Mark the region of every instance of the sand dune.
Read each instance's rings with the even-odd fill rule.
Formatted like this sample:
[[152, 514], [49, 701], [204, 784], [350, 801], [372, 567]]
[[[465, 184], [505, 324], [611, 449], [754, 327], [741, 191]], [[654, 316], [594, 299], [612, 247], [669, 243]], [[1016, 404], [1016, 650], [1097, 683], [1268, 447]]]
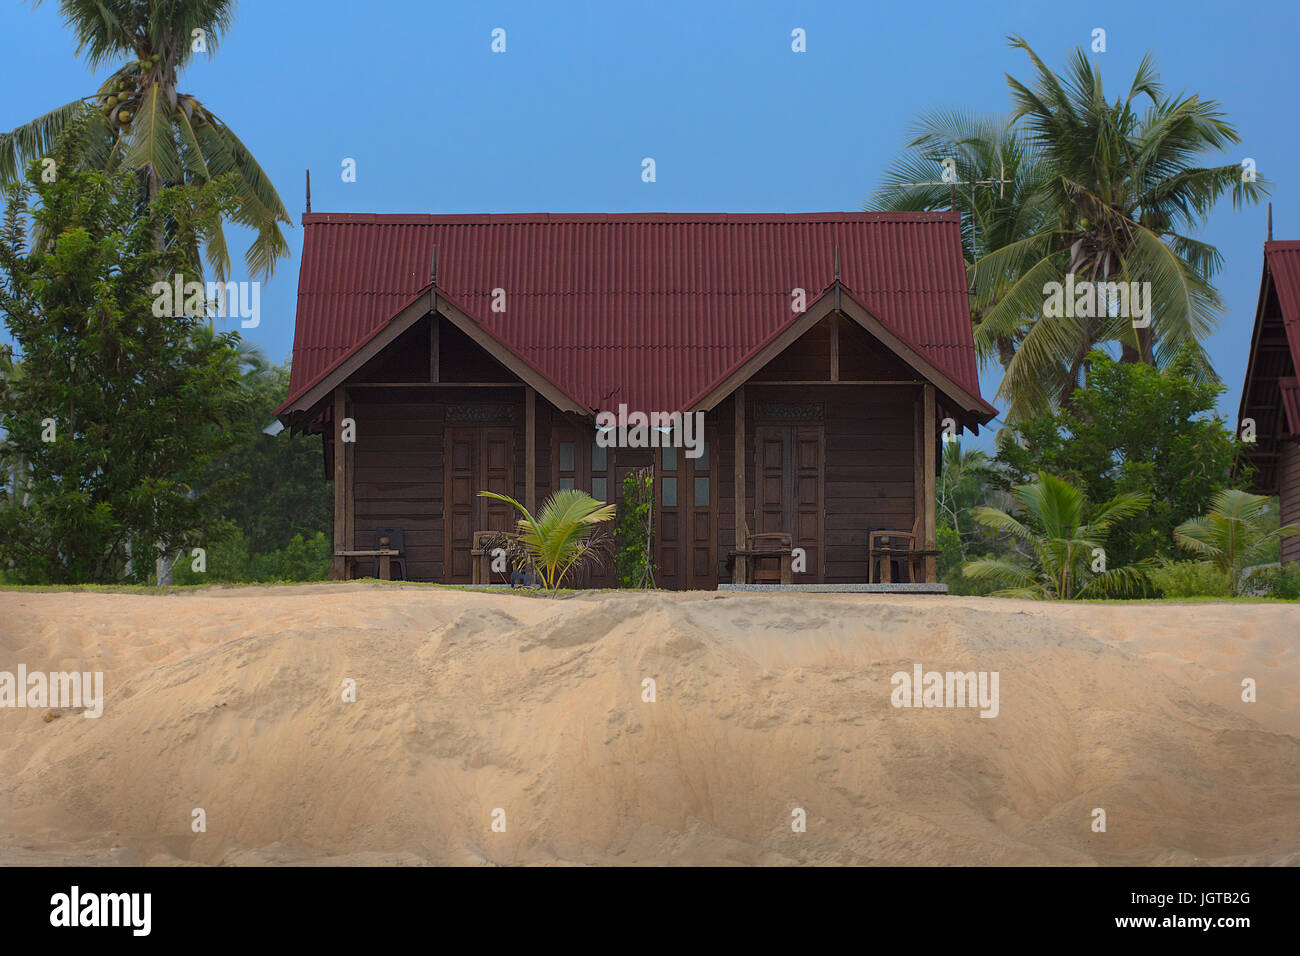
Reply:
[[[0, 591], [0, 670], [103, 670], [106, 694], [102, 718], [0, 708], [0, 863], [751, 864], [1025, 864], [1300, 863], [1300, 605], [1052, 605], [987, 599], [814, 595], [589, 593], [558, 601], [440, 589], [356, 584], [214, 589], [169, 596]], [[918, 662], [928, 670], [999, 672], [1001, 705], [991, 720], [972, 709], [894, 708], [890, 677]], [[1242, 677], [1258, 681], [1258, 703], [1241, 702]], [[206, 833], [191, 832], [193, 809], [206, 811]], [[807, 811], [806, 833], [790, 828], [794, 808]], [[1091, 812], [1106, 810], [1107, 832], [1093, 833]], [[356, 702], [341, 699], [344, 679], [356, 680]], [[656, 701], [642, 701], [644, 678], [655, 680]], [[491, 830], [496, 809], [505, 813], [505, 833]]]

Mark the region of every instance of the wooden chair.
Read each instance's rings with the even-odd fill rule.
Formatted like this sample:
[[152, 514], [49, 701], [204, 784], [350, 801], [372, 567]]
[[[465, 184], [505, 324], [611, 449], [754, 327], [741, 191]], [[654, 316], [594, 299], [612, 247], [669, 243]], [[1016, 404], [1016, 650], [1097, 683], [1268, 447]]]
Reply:
[[745, 553], [748, 559], [749, 575], [752, 583], [759, 584], [768, 583], [793, 584], [792, 569], [792, 557], [793, 551], [792, 536], [787, 533], [764, 532], [747, 534]]
[[[517, 541], [519, 534], [500, 531], [478, 531], [473, 534], [473, 547], [471, 548], [472, 584], [479, 585], [491, 583], [492, 577], [491, 563], [493, 549], [504, 547], [508, 551], [512, 542]], [[510, 573], [507, 569], [504, 580], [510, 582]]]
[[873, 583], [877, 558], [881, 560], [881, 583], [892, 583], [892, 562], [896, 557], [905, 563], [909, 582], [916, 582], [916, 565], [929, 553], [918, 547], [921, 519], [918, 515], [910, 532], [889, 530], [878, 530], [869, 532], [869, 552], [868, 583]]

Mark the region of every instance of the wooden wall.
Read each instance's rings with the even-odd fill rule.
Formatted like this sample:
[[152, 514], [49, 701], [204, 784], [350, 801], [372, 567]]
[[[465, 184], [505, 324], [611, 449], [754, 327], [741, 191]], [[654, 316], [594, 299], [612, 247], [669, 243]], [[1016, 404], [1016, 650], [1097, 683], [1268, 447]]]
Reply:
[[[1281, 456], [1278, 466], [1278, 489], [1280, 504], [1280, 517], [1282, 525], [1291, 524], [1300, 525], [1300, 444], [1285, 440], [1280, 443]], [[1300, 534], [1281, 539], [1282, 561], [1292, 563], [1300, 563]]]

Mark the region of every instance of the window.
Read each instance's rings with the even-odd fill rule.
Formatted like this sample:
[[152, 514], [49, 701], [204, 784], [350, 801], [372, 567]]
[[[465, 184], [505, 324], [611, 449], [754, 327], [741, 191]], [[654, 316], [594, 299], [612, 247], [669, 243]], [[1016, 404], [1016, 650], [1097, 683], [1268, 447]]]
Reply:
[[677, 466], [677, 448], [670, 446], [661, 449], [662, 465], [663, 470], [670, 471], [676, 470]]
[[592, 482], [592, 496], [596, 499], [603, 502], [608, 502], [607, 491], [607, 478], [593, 475]]
[[696, 477], [694, 480], [694, 504], [698, 507], [708, 507], [710, 503], [709, 477]]
[[676, 477], [664, 477], [662, 480], [662, 505], [665, 507], [673, 507], [677, 505], [677, 481]]
[[695, 471], [707, 471], [709, 468], [709, 448], [707, 442], [701, 442], [701, 455], [694, 461]]
[[559, 488], [563, 490], [573, 490], [575, 487], [575, 482], [573, 477], [561, 477], [559, 480]]
[[575, 442], [559, 442], [559, 470], [563, 472], [573, 472], [575, 469]]
[[594, 442], [591, 447], [591, 468], [593, 472], [602, 472], [606, 470], [607, 453], [607, 449]]

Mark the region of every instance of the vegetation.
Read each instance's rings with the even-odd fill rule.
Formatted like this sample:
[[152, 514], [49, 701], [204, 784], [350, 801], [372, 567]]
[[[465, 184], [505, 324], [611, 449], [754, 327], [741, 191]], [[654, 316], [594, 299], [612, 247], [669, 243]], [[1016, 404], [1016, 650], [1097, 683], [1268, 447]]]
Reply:
[[[1215, 327], [1223, 306], [1212, 282], [1223, 260], [1216, 248], [1192, 237], [1221, 197], [1230, 193], [1234, 207], [1266, 195], [1264, 180], [1245, 176], [1236, 162], [1200, 167], [1195, 158], [1237, 144], [1241, 139], [1216, 102], [1196, 95], [1166, 95], [1150, 55], [1143, 59], [1122, 97], [1107, 99], [1100, 74], [1084, 50], [1077, 50], [1063, 76], [1052, 71], [1022, 38], [1012, 36], [1010, 45], [1027, 53], [1035, 73], [1030, 84], [1008, 77], [1012, 109], [1006, 121], [952, 113], [927, 114], [919, 123], [905, 157], [891, 167], [871, 205], [875, 208], [962, 208], [971, 234], [966, 241], [977, 347], [983, 357], [998, 356], [1005, 370], [998, 396], [1009, 403], [1008, 420], [1021, 423], [1067, 401], [1080, 381], [1089, 353], [1102, 343], [1119, 343], [1125, 361], [1165, 366], [1183, 348], [1195, 355], [1199, 378], [1213, 378], [1213, 370], [1200, 345]], [[1150, 327], [1140, 328], [1109, 300], [1089, 299], [1083, 313], [1068, 318], [1048, 314], [1048, 283], [1067, 284], [1067, 276], [1079, 282], [1150, 282]], [[913, 193], [907, 183], [942, 180], [944, 160], [956, 163], [949, 178], [986, 183], [980, 188], [932, 186]]]
[[984, 506], [974, 508], [971, 515], [982, 524], [1012, 537], [1020, 547], [1016, 554], [1005, 557], [976, 559], [965, 564], [965, 574], [974, 579], [991, 581], [999, 585], [998, 596], [1044, 599], [1071, 599], [1132, 594], [1141, 590], [1147, 569], [1142, 566], [1108, 567], [1104, 543], [1114, 524], [1139, 512], [1150, 502], [1145, 494], [1124, 493], [1092, 509], [1080, 490], [1060, 479], [1042, 472], [1034, 483], [1014, 487], [1011, 493], [1019, 505], [1018, 518], [1000, 509]]
[[96, 93], [61, 106], [0, 137], [0, 182], [15, 182], [29, 163], [49, 156], [66, 126], [92, 105], [86, 130], [75, 153], [58, 158], [57, 175], [87, 170], [138, 172], [146, 198], [152, 200], [164, 186], [202, 186], [228, 177], [239, 201], [226, 207], [208, 206], [197, 230], [178, 228], [164, 216], [158, 225], [180, 241], [191, 273], [200, 274], [199, 239], [205, 247], [209, 266], [220, 278], [229, 274], [229, 256], [221, 223], [226, 219], [256, 232], [244, 258], [251, 276], [270, 277], [277, 261], [290, 253], [279, 225], [291, 223], [280, 197], [259, 164], [229, 126], [194, 95], [178, 91], [179, 75], [199, 52], [212, 57], [234, 21], [235, 0], [190, 0], [180, 3], [157, 0], [59, 0], [62, 17], [77, 39], [77, 52], [93, 69], [118, 64]]
[[1117, 566], [1152, 558], [1179, 558], [1172, 536], [1176, 525], [1199, 512], [1207, 500], [1230, 485], [1237, 440], [1225, 424], [1211, 413], [1223, 387], [1195, 379], [1195, 356], [1186, 350], [1164, 369], [1115, 361], [1101, 353], [1091, 354], [1086, 385], [1074, 391], [1067, 406], [1024, 422], [1001, 434], [997, 462], [1004, 469], [1003, 486], [1029, 481], [1043, 470], [1079, 486], [1089, 500], [1102, 501], [1124, 492], [1145, 494], [1151, 505], [1115, 531], [1108, 553]]
[[654, 487], [653, 468], [640, 468], [630, 472], [624, 477], [622, 502], [618, 509], [615, 537], [618, 549], [614, 558], [620, 586], [627, 588], [653, 588], [655, 567], [652, 548]]
[[1230, 488], [1213, 496], [1208, 514], [1184, 521], [1174, 530], [1174, 537], [1180, 546], [1201, 556], [1226, 580], [1228, 591], [1235, 597], [1242, 593], [1244, 568], [1262, 560], [1268, 547], [1283, 537], [1300, 533], [1300, 526], [1266, 527], [1270, 500], [1266, 497]]
[[[20, 500], [12, 493], [0, 514], [0, 561], [18, 581], [64, 583], [146, 580], [158, 553], [186, 546], [215, 518], [226, 485], [218, 480], [199, 490], [194, 480], [231, 440], [234, 423], [247, 407], [240, 383], [241, 355], [236, 334], [217, 334], [199, 317], [155, 317], [150, 289], [157, 275], [185, 271], [183, 249], [154, 242], [165, 219], [185, 225], [205, 221], [225, 200], [218, 185], [162, 190], [151, 204], [141, 206], [135, 178], [128, 173], [69, 172], [47, 183], [35, 162], [29, 168], [29, 183], [9, 188], [0, 245], [0, 312], [22, 355], [21, 375], [5, 378], [0, 415], [10, 457], [20, 459], [25, 473]], [[54, 156], [61, 169], [71, 169], [84, 127], [79, 121], [62, 138]], [[27, 248], [29, 219], [38, 224], [43, 237]]]
[[541, 577], [544, 586], [554, 594], [562, 584], [569, 573], [579, 571], [587, 561], [600, 561], [600, 543], [595, 534], [597, 525], [614, 518], [617, 507], [597, 500], [585, 492], [571, 489], [561, 489], [553, 493], [543, 504], [536, 516], [511, 496], [480, 490], [479, 496], [505, 501], [523, 515], [518, 521], [519, 539]]

